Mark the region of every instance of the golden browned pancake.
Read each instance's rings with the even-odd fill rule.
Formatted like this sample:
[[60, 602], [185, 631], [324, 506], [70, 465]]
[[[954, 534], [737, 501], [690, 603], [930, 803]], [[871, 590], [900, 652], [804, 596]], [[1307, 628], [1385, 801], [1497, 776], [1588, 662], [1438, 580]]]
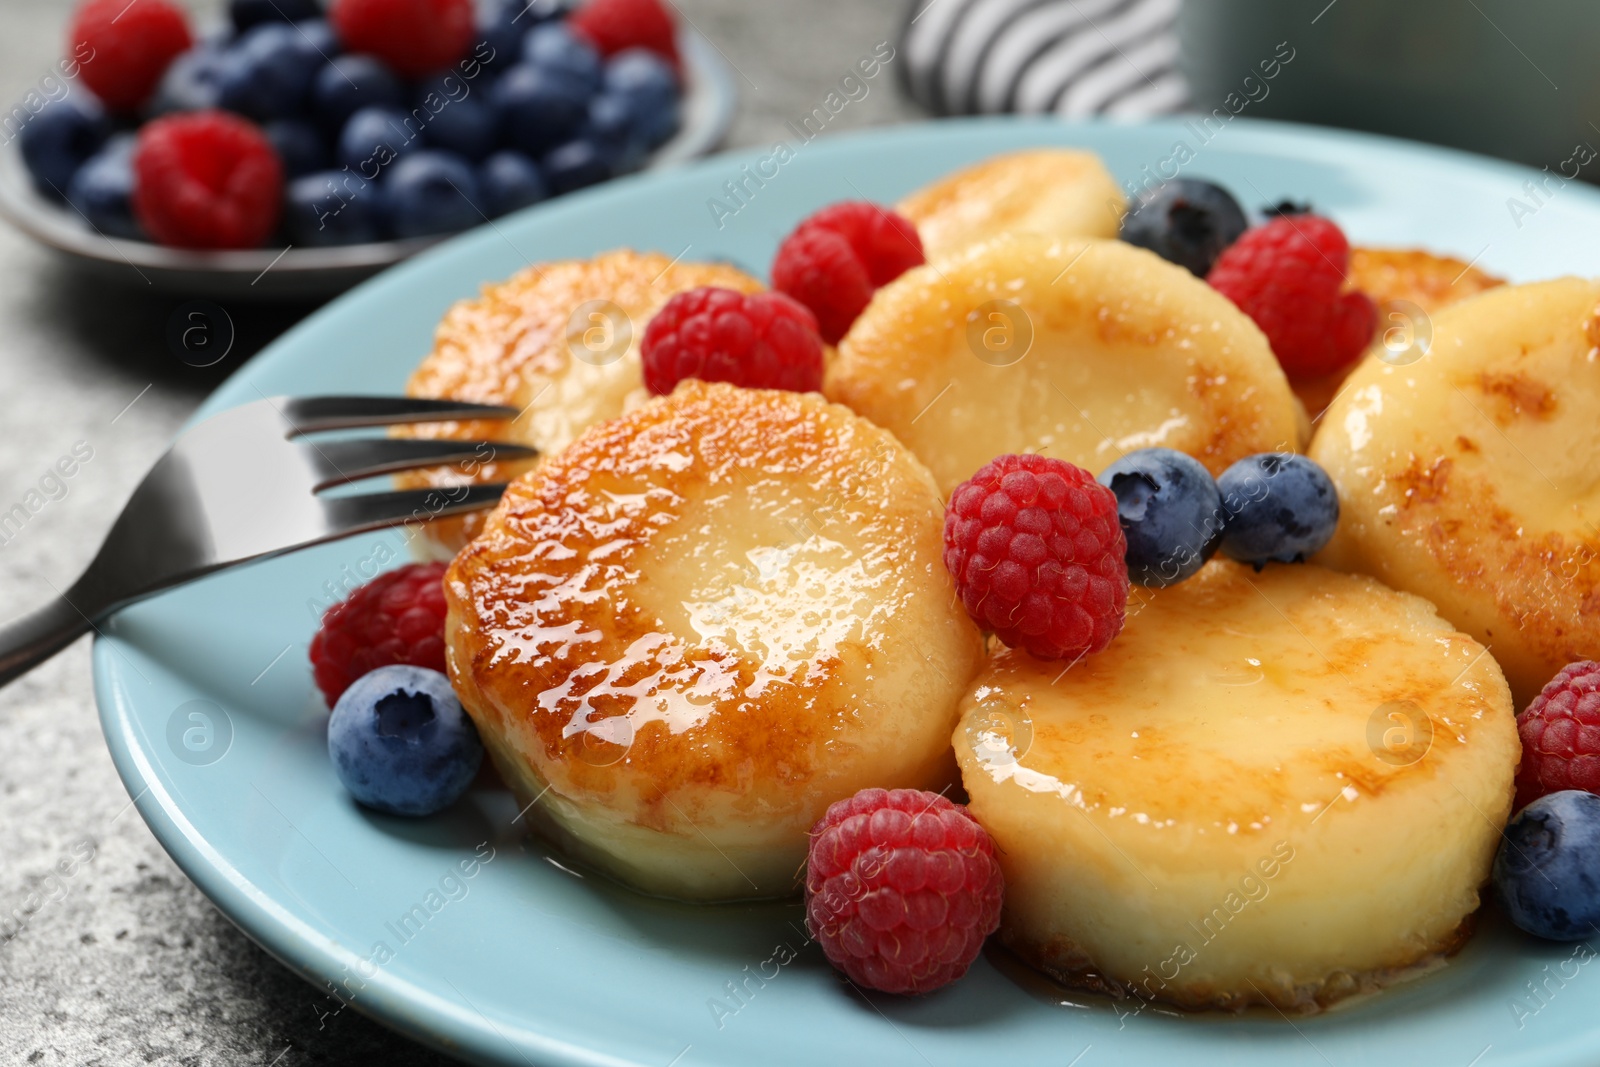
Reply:
[[1309, 454], [1326, 469], [1340, 492], [1341, 514], [1337, 532], [1318, 560], [1342, 569], [1364, 572], [1433, 601], [1445, 617], [1488, 647], [1504, 670], [1520, 707], [1570, 661], [1600, 657], [1600, 282], [1566, 279], [1494, 289], [1432, 314], [1432, 341], [1427, 353], [1399, 366], [1371, 358], [1358, 368], [1321, 422]]
[[[1476, 294], [1504, 284], [1503, 280], [1488, 274], [1459, 259], [1418, 250], [1355, 247], [1351, 249], [1347, 286], [1364, 292], [1379, 306], [1379, 337], [1364, 358], [1370, 359], [1386, 343], [1398, 351], [1413, 342], [1422, 323], [1413, 321], [1417, 310], [1425, 316]], [[1291, 381], [1296, 394], [1313, 417], [1322, 414], [1358, 363], [1332, 374]]]
[[978, 242], [1007, 233], [1033, 233], [1053, 238], [1116, 237], [1127, 199], [1096, 154], [1085, 151], [1043, 148], [999, 155], [947, 175], [907, 196], [895, 209], [916, 224], [928, 259], [943, 258]]
[[1509, 692], [1494, 660], [1420, 598], [1313, 565], [1270, 565], [1259, 575], [1241, 564], [1214, 560], [1187, 582], [1141, 591], [1123, 631], [1106, 651], [1063, 669], [1016, 651], [1000, 652], [974, 681], [954, 740], [973, 813], [995, 839], [1007, 886], [1001, 937], [1032, 964], [1072, 984], [1197, 1008], [1270, 1003], [1286, 1011], [1310, 1010], [1384, 983], [1462, 943], [1509, 811], [1520, 750]]
[[816, 394], [747, 390], [689, 380], [673, 394], [584, 432], [573, 444], [512, 484], [480, 536], [457, 556], [446, 577], [448, 663], [453, 682], [502, 775], [519, 793], [534, 823], [575, 855], [646, 891], [691, 900], [780, 895], [795, 890], [811, 827], [830, 803], [868, 786], [943, 788], [955, 774], [949, 742], [959, 699], [982, 657], [980, 635], [960, 607], [942, 562], [942, 508], [929, 473], [889, 434]]
[[825, 393], [892, 431], [928, 465], [945, 494], [998, 454], [1038, 451], [1098, 472], [1127, 451], [1155, 445], [1191, 453], [1217, 475], [1238, 458], [1257, 452], [1299, 448], [1301, 435], [1293, 394], [1260, 329], [1232, 303], [1181, 267], [1120, 241], [1059, 241], [1024, 235], [998, 238], [909, 271], [878, 291], [842, 342], [825, 378]]
[[[436, 330], [434, 347], [407, 383], [407, 395], [502, 404], [518, 407], [522, 413], [513, 423], [485, 422], [442, 423], [400, 428], [397, 434], [467, 439], [490, 438], [529, 445], [548, 455], [561, 451], [586, 428], [644, 400], [638, 348], [649, 320], [673, 294], [708, 284], [753, 293], [763, 288], [759, 281], [728, 265], [673, 261], [663, 254], [618, 250], [587, 260], [559, 261], [530, 266], [504, 282], [485, 286], [480, 296], [455, 303]], [[444, 468], [411, 473], [396, 480], [403, 488], [504, 480], [530, 468], [535, 461], [484, 463], [471, 470]], [[482, 514], [427, 524], [423, 538], [447, 558], [481, 528]]]

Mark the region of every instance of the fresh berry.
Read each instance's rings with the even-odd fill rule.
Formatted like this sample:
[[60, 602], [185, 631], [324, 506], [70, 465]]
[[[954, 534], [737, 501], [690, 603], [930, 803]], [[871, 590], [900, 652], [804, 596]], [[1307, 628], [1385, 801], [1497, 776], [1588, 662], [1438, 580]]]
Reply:
[[590, 100], [586, 118], [579, 137], [593, 142], [606, 154], [614, 173], [626, 173], [637, 169], [647, 158], [650, 145], [644, 129], [645, 123], [633, 100], [619, 94], [602, 91]]
[[350, 685], [335, 703], [327, 727], [329, 753], [340, 781], [359, 803], [379, 811], [403, 816], [426, 816], [447, 808], [465, 793], [481, 765], [484, 749], [474, 723], [465, 713], [445, 674], [408, 665], [391, 665], [375, 669]]
[[283, 180], [282, 166], [266, 137], [250, 122], [219, 110], [169, 115], [150, 122], [140, 130], [133, 161], [135, 175], [134, 208], [142, 227], [158, 242], [179, 247], [209, 249], [256, 247], [272, 232], [278, 220]]
[[70, 180], [79, 167], [102, 148], [110, 134], [112, 125], [101, 104], [86, 93], [79, 92], [48, 103], [22, 126], [19, 137], [21, 155], [36, 187], [41, 193], [56, 199], [65, 197]]
[[1517, 806], [1521, 808], [1544, 794], [1573, 789], [1600, 794], [1600, 663], [1579, 660], [1561, 669], [1517, 719], [1523, 755], [1517, 778]]
[[897, 994], [926, 994], [961, 978], [999, 922], [1005, 882], [990, 837], [965, 808], [933, 793], [909, 789], [867, 789], [833, 804], [810, 832], [805, 888], [808, 927], [831, 963], [859, 986]]
[[526, 65], [570, 78], [592, 93], [599, 89], [602, 73], [601, 56], [587, 40], [574, 34], [564, 23], [549, 22], [530, 29], [524, 39], [521, 58]]
[[421, 102], [426, 99], [424, 88], [419, 88], [417, 95], [419, 103], [417, 110], [430, 117], [422, 128], [423, 139], [429, 146], [453, 152], [475, 163], [484, 159], [497, 147], [498, 119], [484, 94], [459, 95], [455, 97], [442, 96], [436, 112]]
[[1117, 516], [1118, 498], [1084, 469], [1058, 459], [1031, 454], [999, 456], [954, 490], [944, 521], [944, 560], [966, 610], [979, 625], [996, 633], [1005, 643], [1044, 659], [1073, 659], [1105, 649], [1123, 626], [1129, 582], [1125, 539]]
[[242, 33], [259, 24], [273, 21], [294, 22], [316, 18], [322, 14], [318, 0], [229, 0], [228, 8], [230, 20], [236, 32]]
[[1281, 365], [1290, 377], [1309, 377], [1332, 373], [1355, 361], [1373, 337], [1378, 317], [1372, 299], [1358, 291], [1342, 291], [1348, 271], [1349, 245], [1342, 231], [1332, 221], [1313, 215], [1278, 216], [1246, 232], [1219, 256], [1206, 280], [1254, 320], [1266, 336]]
[[552, 193], [559, 194], [600, 183], [613, 176], [609, 154], [595, 142], [580, 138], [558, 146], [546, 154], [539, 162]]
[[337, 146], [337, 162], [359, 176], [370, 180], [375, 179], [397, 160], [421, 148], [422, 144], [415, 125], [404, 111], [396, 107], [374, 106], [360, 108], [348, 119], [339, 135]]
[[591, 94], [584, 86], [564, 76], [519, 63], [500, 76], [490, 89], [490, 101], [496, 112], [502, 136], [508, 145], [537, 158], [574, 136], [585, 119]]
[[520, 153], [510, 150], [502, 150], [491, 155], [480, 165], [479, 182], [487, 213], [492, 217], [498, 217], [540, 201], [548, 197], [548, 188], [536, 163]]
[[380, 240], [384, 235], [385, 213], [383, 209], [382, 186], [378, 183], [365, 181], [345, 171], [326, 170], [311, 173], [290, 181], [285, 195], [284, 220], [289, 240], [299, 247], [321, 247], [353, 244]]
[[166, 70], [146, 110], [151, 117], [182, 111], [193, 111], [219, 107], [221, 99], [220, 86], [224, 70], [231, 61], [227, 48], [203, 41], [175, 58]]
[[437, 671], [444, 670], [444, 622], [446, 610], [442, 583], [445, 563], [413, 563], [382, 574], [356, 589], [348, 598], [328, 609], [309, 649], [316, 682], [330, 708], [353, 681], [379, 667], [401, 663]]
[[677, 130], [680, 119], [681, 96], [675, 73], [657, 53], [641, 48], [631, 48], [616, 54], [605, 65], [601, 89], [605, 94], [623, 97], [629, 103], [634, 128], [646, 147], [653, 148], [669, 139]]
[[558, 0], [540, 0], [532, 5], [519, 0], [497, 0], [479, 7], [473, 52], [484, 68], [492, 73], [498, 73], [508, 68], [518, 60], [527, 30], [551, 17]]
[[676, 45], [676, 32], [672, 17], [660, 0], [590, 0], [570, 16], [568, 24], [574, 32], [590, 41], [604, 57], [634, 47], [646, 48], [664, 57], [677, 69], [679, 65], [679, 56]]
[[1246, 218], [1239, 204], [1228, 191], [1213, 183], [1196, 179], [1176, 178], [1167, 182], [1131, 208], [1122, 220], [1120, 236], [1125, 242], [1145, 248], [1201, 277], [1205, 277], [1222, 251], [1235, 242], [1247, 229]]
[[305, 109], [316, 72], [326, 63], [315, 47], [295, 26], [282, 22], [267, 22], [254, 27], [229, 49], [219, 82], [219, 97], [221, 106], [258, 120], [296, 116]]
[[310, 98], [312, 112], [324, 129], [337, 133], [342, 130], [351, 116], [364, 107], [401, 108], [405, 102], [405, 92], [400, 81], [392, 71], [375, 57], [364, 55], [346, 55], [334, 58], [319, 69], [313, 79]]
[[263, 128], [263, 132], [277, 153], [287, 178], [296, 178], [328, 166], [327, 146], [315, 127], [302, 119], [279, 119], [267, 123]]
[[817, 316], [824, 340], [837, 345], [877, 289], [925, 260], [922, 245], [913, 223], [896, 213], [867, 202], [854, 201], [831, 204], [804, 220], [781, 244], [772, 267], [773, 287], [797, 299]]
[[1600, 828], [1600, 796], [1581, 790], [1567, 790], [1542, 796], [1521, 810], [1507, 825], [1493, 865], [1493, 879], [1513, 923], [1525, 931], [1550, 940], [1577, 942], [1600, 933]]
[[462, 57], [473, 41], [475, 16], [472, 0], [334, 0], [329, 16], [345, 50], [375, 55], [404, 77], [415, 78], [449, 66]]
[[1335, 486], [1322, 468], [1306, 456], [1289, 453], [1259, 453], [1234, 462], [1216, 481], [1227, 517], [1220, 550], [1233, 559], [1255, 565], [1258, 570], [1268, 562], [1302, 562], [1320, 550], [1332, 538], [1339, 518], [1339, 502]]
[[725, 382], [748, 388], [770, 388], [804, 392], [821, 390], [824, 356], [814, 317], [801, 305], [780, 293], [744, 294], [725, 288], [701, 287], [676, 294], [650, 319], [640, 347], [644, 381], [650, 392], [666, 396], [685, 378]]
[[327, 19], [319, 17], [295, 21], [293, 25], [309, 48], [325, 61], [334, 57], [342, 50], [338, 37], [331, 23]]
[[383, 180], [385, 203], [390, 229], [396, 237], [407, 238], [452, 233], [480, 223], [484, 217], [478, 206], [481, 198], [476, 175], [468, 162], [453, 153], [434, 149], [426, 149], [411, 153], [395, 163]]
[[93, 56], [81, 64], [81, 77], [90, 90], [113, 111], [128, 112], [135, 111], [150, 97], [172, 60], [191, 46], [193, 40], [182, 8], [166, 0], [87, 0], [76, 11], [69, 29], [68, 55]]
[[133, 213], [132, 198], [134, 183], [132, 160], [136, 139], [132, 132], [115, 134], [101, 150], [76, 171], [67, 187], [67, 199], [95, 231], [106, 236], [144, 240], [144, 235]]
[[1189, 455], [1167, 448], [1147, 448], [1127, 453], [1101, 472], [1099, 482], [1109, 488], [1117, 498], [1117, 512], [1127, 545], [1127, 562], [1130, 580], [1145, 587], [1166, 587], [1194, 575], [1214, 553], [1221, 539], [1225, 517], [1217, 485], [1205, 467]]

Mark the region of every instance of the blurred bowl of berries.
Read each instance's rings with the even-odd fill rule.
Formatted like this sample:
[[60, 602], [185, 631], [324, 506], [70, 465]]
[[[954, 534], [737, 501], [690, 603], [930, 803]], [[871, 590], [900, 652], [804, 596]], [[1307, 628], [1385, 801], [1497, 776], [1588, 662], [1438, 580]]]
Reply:
[[717, 148], [733, 119], [734, 84], [726, 59], [659, 0], [230, 0], [226, 26], [198, 33], [177, 0], [83, 0], [71, 19], [59, 72], [11, 108], [0, 123], [0, 213], [28, 235], [97, 273], [184, 294], [273, 299], [331, 295], [455, 232], [617, 176], [691, 159]]

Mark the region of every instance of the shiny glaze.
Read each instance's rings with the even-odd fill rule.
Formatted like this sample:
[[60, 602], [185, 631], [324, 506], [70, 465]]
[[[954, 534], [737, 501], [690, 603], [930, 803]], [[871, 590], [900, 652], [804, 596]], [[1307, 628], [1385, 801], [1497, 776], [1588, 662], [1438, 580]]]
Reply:
[[1434, 314], [1429, 354], [1403, 367], [1371, 359], [1354, 373], [1321, 424], [1310, 452], [1329, 471], [1340, 491], [1342, 514], [1337, 536], [1319, 558], [1331, 566], [1370, 574], [1431, 599], [1445, 617], [1494, 650], [1522, 707], [1562, 665], [1600, 652], [1600, 284], [1570, 278], [1493, 290]]
[[928, 258], [944, 258], [981, 241], [1007, 233], [1031, 233], [1055, 239], [1088, 237], [1115, 238], [1126, 203], [1124, 194], [1097, 154], [1091, 152], [1049, 148], [1001, 154], [951, 173], [905, 197], [895, 210], [915, 223]]
[[[1298, 447], [1300, 436], [1294, 399], [1262, 333], [1233, 304], [1185, 271], [1143, 250], [1115, 241], [1058, 242], [1028, 236], [995, 239], [955, 257], [912, 270], [879, 292], [840, 345], [839, 358], [828, 368], [826, 394], [893, 431], [927, 464], [947, 493], [995, 454], [1041, 450], [1097, 472], [1130, 449], [1160, 445], [1189, 452], [1216, 474], [1249, 453]], [[968, 333], [990, 301], [1010, 301], [1026, 315], [1014, 328], [1032, 327], [1032, 345], [1018, 361], [999, 367], [977, 356]]]
[[[585, 429], [647, 399], [640, 372], [639, 347], [648, 321], [673, 294], [709, 284], [745, 292], [761, 291], [762, 283], [730, 265], [674, 261], [662, 254], [619, 250], [588, 259], [533, 264], [504, 282], [486, 285], [480, 296], [453, 304], [438, 326], [433, 348], [407, 382], [407, 395], [469, 400], [512, 405], [523, 411], [510, 425], [495, 422], [429, 424], [400, 431], [413, 436], [508, 440], [530, 445], [549, 455], [563, 449]], [[611, 327], [575, 313], [583, 304], [607, 300], [626, 317], [632, 337], [625, 350], [604, 348], [593, 360], [574, 359], [573, 351], [583, 352], [581, 330]], [[488, 463], [468, 473], [449, 467], [412, 473], [399, 480], [403, 486], [429, 486], [504, 480], [531, 468], [532, 462]], [[464, 519], [429, 524], [424, 533], [450, 554], [482, 529], [481, 514]]]
[[[1312, 565], [1274, 566], [1259, 574], [1239, 564], [1214, 561], [1186, 583], [1141, 595], [1122, 634], [1107, 651], [1069, 667], [1002, 650], [975, 681], [954, 741], [973, 809], [1001, 846], [1008, 883], [1007, 941], [1057, 977], [1138, 987], [1145, 967], [1162, 963], [1249, 874], [1267, 889], [1259, 906], [1148, 995], [1188, 1006], [1227, 1006], [1263, 1000], [1299, 1009], [1332, 1001], [1459, 943], [1509, 808], [1519, 750], [1508, 692], [1496, 664], [1477, 643], [1442, 622], [1425, 601]], [[1275, 858], [1278, 874], [1263, 878], [1260, 862]], [[1373, 745], [1397, 745], [1386, 760]]]
[[[742, 871], [764, 892], [787, 891], [804, 853], [805, 832], [827, 805], [865, 785], [943, 785], [956, 702], [982, 653], [977, 631], [960, 611], [940, 559], [942, 514], [927, 472], [889, 434], [816, 396], [688, 382], [672, 395], [598, 427], [510, 487], [483, 534], [457, 557], [447, 577], [452, 675], [480, 729], [495, 736], [530, 790], [545, 785], [575, 812], [568, 824], [610, 819], [672, 839], [752, 849]], [[697, 896], [667, 868], [658, 891]], [[623, 877], [649, 882], [651, 874], [628, 870]]]

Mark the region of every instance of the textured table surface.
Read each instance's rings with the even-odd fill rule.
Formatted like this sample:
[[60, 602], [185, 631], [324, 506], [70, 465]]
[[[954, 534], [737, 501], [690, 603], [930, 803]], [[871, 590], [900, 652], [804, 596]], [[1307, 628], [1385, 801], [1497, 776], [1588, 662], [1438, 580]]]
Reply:
[[[380, 1061], [391, 1067], [449, 1062], [350, 1011], [325, 1018], [326, 998], [271, 959], [222, 916], [167, 857], [134, 810], [102, 743], [92, 700], [88, 641], [83, 641], [0, 693], [0, 1064], [222, 1064], [297, 1065]], [[186, 416], [230, 371], [311, 308], [227, 307], [239, 334], [232, 354], [219, 366], [199, 371], [181, 362], [166, 346], [165, 325], [182, 298], [155, 296], [77, 278], [9, 227], [0, 223], [0, 513], [38, 490], [47, 501], [13, 537], [0, 533], [0, 620], [20, 614], [75, 578], [130, 490]], [[899, 0], [680, 0], [682, 10], [741, 70], [741, 112], [729, 145], [770, 144], [789, 120], [810, 112], [857, 58], [892, 36], [903, 9]], [[53, 69], [70, 6], [69, 0], [0, 1], [0, 101], [13, 102]], [[916, 118], [887, 78], [838, 117], [838, 129]], [[46, 474], [75, 448], [93, 455], [57, 486]]]

